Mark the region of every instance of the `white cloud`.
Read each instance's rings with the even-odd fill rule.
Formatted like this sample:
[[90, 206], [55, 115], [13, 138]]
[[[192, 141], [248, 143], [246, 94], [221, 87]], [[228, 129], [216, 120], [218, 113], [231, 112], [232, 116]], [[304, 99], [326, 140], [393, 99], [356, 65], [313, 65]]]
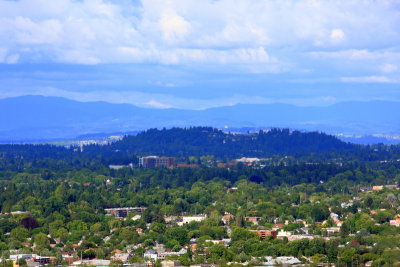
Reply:
[[3, 48], [0, 47], [0, 63], [6, 62], [5, 61], [7, 53], [7, 49]]
[[8, 56], [5, 61], [8, 64], [16, 64], [18, 61], [20, 57], [19, 54], [12, 54]]
[[[380, 60], [395, 55], [391, 62], [395, 65], [400, 62], [398, 25], [400, 24], [400, 12], [395, 0], [376, 1], [372, 0], [343, 1], [339, 0], [283, 0], [277, 1], [203, 0], [142, 0], [142, 2], [127, 0], [112, 1], [108, 0], [59, 0], [55, 1], [39, 0], [26, 0], [12, 1], [0, 0], [0, 42], [5, 52], [0, 54], [0, 60], [4, 61], [12, 55], [19, 55], [18, 62], [53, 62], [83, 64], [131, 63], [182, 64], [215, 64], [242, 66], [242, 71], [280, 72], [306, 64], [304, 54], [323, 60], [334, 58], [341, 60]], [[306, 51], [317, 51], [309, 54]]]
[[88, 49], [75, 49], [73, 50], [68, 50], [60, 51], [56, 56], [57, 61], [62, 62], [69, 63], [82, 64], [86, 64], [90, 65], [94, 64], [98, 64], [102, 62], [102, 60], [95, 55], [92, 50]]
[[340, 29], [335, 29], [333, 30], [332, 30], [330, 34], [330, 38], [332, 41], [332, 42], [336, 43], [344, 41], [345, 37], [345, 33]]
[[147, 105], [153, 108], [159, 108], [161, 109], [170, 108], [173, 106], [166, 104], [164, 104], [154, 100], [149, 101], [144, 104]]
[[170, 65], [182, 64], [199, 63], [236, 64], [265, 64], [272, 63], [279, 67], [279, 61], [267, 53], [263, 47], [256, 48], [234, 49], [219, 50], [215, 49], [140, 49], [133, 47], [118, 47], [119, 51], [121, 54], [121, 60], [125, 60], [127, 62], [134, 62], [138, 63], [151, 62], [160, 63]]
[[393, 64], [384, 64], [380, 66], [380, 70], [385, 73], [392, 73], [397, 71], [398, 70], [398, 66]]
[[54, 44], [61, 41], [61, 35], [62, 27], [60, 21], [55, 19], [45, 20], [38, 22], [34, 22], [29, 18], [19, 16], [14, 19], [8, 21], [10, 27], [14, 26], [16, 31], [15, 34], [16, 42], [23, 45], [30, 44]]
[[166, 10], [165, 10], [159, 22], [161, 30], [163, 35], [163, 39], [168, 42], [174, 43], [175, 42], [183, 40], [186, 35], [190, 32], [191, 28], [191, 26], [189, 22], [185, 20], [182, 16], [177, 15], [172, 9], [168, 9]]
[[341, 80], [343, 82], [362, 83], [395, 83], [396, 81], [389, 78], [385, 76], [366, 76], [364, 77], [342, 77]]
[[307, 54], [313, 58], [324, 60], [335, 60], [341, 62], [351, 62], [362, 68], [368, 66], [376, 68], [378, 65], [381, 72], [393, 72], [397, 66], [394, 64], [382, 64], [382, 62], [400, 62], [400, 52], [393, 49], [387, 49], [385, 48], [381, 50], [355, 49], [332, 51], [318, 51], [310, 52]]

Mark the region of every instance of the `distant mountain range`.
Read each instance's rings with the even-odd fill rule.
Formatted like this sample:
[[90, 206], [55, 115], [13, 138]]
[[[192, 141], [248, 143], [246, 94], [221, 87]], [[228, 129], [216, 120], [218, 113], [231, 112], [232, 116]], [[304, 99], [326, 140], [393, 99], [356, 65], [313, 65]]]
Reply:
[[356, 135], [386, 134], [395, 135], [400, 133], [400, 103], [384, 101], [360, 102], [345, 102], [325, 107], [301, 107], [285, 104], [251, 104], [214, 108], [200, 111], [172, 109], [153, 109], [141, 108], [127, 104], [114, 104], [103, 102], [80, 102], [58, 97], [30, 96], [23, 96], [14, 98], [0, 99], [0, 141], [7, 142], [66, 139], [89, 134], [138, 131], [150, 128], [200, 126], [206, 125], [219, 128], [262, 127], [266, 128], [279, 127], [311, 131], [317, 130], [333, 134], [343, 133]]

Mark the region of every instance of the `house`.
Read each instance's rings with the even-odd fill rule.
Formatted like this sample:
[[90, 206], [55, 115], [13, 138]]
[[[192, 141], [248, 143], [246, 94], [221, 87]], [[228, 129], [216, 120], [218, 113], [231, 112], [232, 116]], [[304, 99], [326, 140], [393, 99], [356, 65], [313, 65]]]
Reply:
[[136, 220], [140, 220], [141, 219], [141, 215], [135, 215], [131, 217], [131, 220], [136, 221]]
[[144, 258], [152, 260], [157, 260], [158, 258], [158, 253], [154, 250], [150, 249], [146, 251], [145, 250], [144, 256], [143, 254]]
[[94, 259], [92, 260], [82, 260], [73, 262], [73, 264], [71, 265], [78, 266], [83, 266], [81, 265], [90, 266], [109, 266], [111, 261], [109, 260]]
[[254, 224], [258, 224], [258, 222], [263, 218], [259, 217], [246, 217], [243, 219], [247, 222], [252, 222]]
[[270, 266], [289, 265], [300, 265], [301, 263], [301, 262], [298, 258], [290, 256], [283, 256], [274, 258], [270, 256], [268, 256], [264, 259], [267, 260], [263, 262], [262, 265], [266, 266]]
[[18, 263], [19, 259], [23, 259], [27, 260], [30, 264], [34, 266], [46, 264], [54, 264], [56, 260], [56, 258], [54, 257], [43, 257], [36, 254], [16, 254], [14, 255], [10, 255], [10, 260], [11, 260]]
[[314, 236], [312, 235], [308, 235], [302, 234], [304, 235], [292, 235], [288, 237], [288, 241], [293, 241], [297, 240], [306, 239], [310, 240], [314, 239]]
[[113, 170], [119, 170], [124, 168], [125, 167], [127, 166], [123, 165], [109, 165], [109, 168]]
[[397, 218], [393, 220], [390, 220], [390, 225], [398, 227], [400, 226], [400, 218]]
[[179, 221], [176, 223], [180, 226], [182, 226], [187, 223], [194, 222], [199, 222], [204, 220], [208, 217], [207, 216], [206, 214], [200, 214], [202, 215], [186, 216], [182, 216], [180, 221]]
[[398, 189], [398, 185], [396, 184], [394, 185], [385, 185], [384, 188], [391, 189]]
[[171, 267], [180, 266], [181, 264], [181, 262], [180, 261], [168, 260], [163, 260], [161, 263], [161, 267]]
[[359, 191], [362, 192], [369, 192], [373, 189], [370, 187], [360, 187]]
[[41, 266], [39, 262], [35, 262], [35, 261], [34, 261], [31, 260], [27, 261], [27, 267], [40, 267]]
[[18, 261], [20, 259], [30, 260], [29, 259], [40, 257], [36, 254], [14, 254], [16, 255], [11, 255], [9, 256], [10, 260], [14, 261]]
[[164, 219], [166, 223], [173, 223], [179, 220], [179, 217], [177, 216], [164, 216]]
[[222, 162], [218, 163], [217, 162], [217, 167], [219, 168], [223, 168], [228, 169], [236, 166], [236, 162], [220, 163]]
[[235, 218], [235, 216], [231, 214], [228, 213], [224, 215], [221, 219], [221, 220], [224, 224], [225, 225], [229, 225], [231, 220], [234, 220]]
[[128, 262], [130, 258], [130, 254], [128, 253], [115, 253], [115, 255], [111, 256], [111, 260], [119, 260], [123, 262], [124, 263]]
[[227, 193], [231, 193], [236, 192], [238, 191], [238, 187], [230, 187], [232, 188], [228, 188], [226, 191]]
[[311, 229], [307, 227], [303, 227], [298, 230], [303, 234], [308, 235], [309, 234]]
[[206, 244], [208, 242], [210, 242], [214, 244], [218, 244], [226, 246], [229, 246], [230, 242], [231, 244], [231, 239], [224, 239], [220, 240], [205, 240]]
[[178, 163], [177, 166], [179, 169], [180, 167], [187, 168], [198, 168], [201, 166], [197, 164]]
[[9, 213], [14, 216], [17, 215], [23, 215], [30, 214], [30, 212], [26, 211], [13, 211]]
[[269, 230], [250, 230], [250, 232], [255, 232], [259, 236], [261, 240], [263, 240], [267, 237], [271, 236], [273, 239], [277, 238], [277, 233], [278, 235], [277, 231]]
[[72, 265], [73, 263], [73, 255], [69, 254], [71, 253], [65, 252], [60, 253], [62, 254], [62, 257], [64, 261], [68, 263], [68, 265]]
[[282, 230], [277, 233], [277, 237], [278, 239], [282, 239], [286, 237], [287, 238], [289, 238], [292, 234], [292, 232]]
[[343, 208], [348, 208], [352, 206], [353, 205], [353, 201], [349, 201], [348, 203], [344, 202], [343, 202], [339, 205]]
[[343, 225], [343, 221], [337, 220], [335, 220], [334, 223], [335, 223], [337, 227], [341, 227]]
[[335, 221], [338, 221], [339, 219], [339, 215], [335, 213], [330, 213], [330, 218]]
[[181, 250], [177, 252], [169, 251], [165, 251], [159, 254], [157, 258], [160, 259], [164, 259], [168, 257], [169, 256], [181, 256], [187, 253], [187, 249], [183, 248]]
[[32, 247], [32, 244], [29, 242], [22, 242], [22, 245], [26, 247]]
[[123, 218], [127, 217], [130, 212], [142, 212], [147, 209], [146, 208], [140, 207], [124, 207], [120, 208], [113, 208], [105, 209], [106, 214], [115, 216], [117, 218]]
[[41, 265], [55, 264], [56, 262], [56, 257], [49, 257], [43, 256], [40, 256], [33, 258], [34, 262], [38, 262]]
[[278, 223], [277, 223], [272, 226], [272, 230], [276, 230], [275, 231], [283, 228], [284, 226], [284, 224]]
[[241, 163], [249, 165], [253, 165], [251, 164], [256, 163], [260, 161], [260, 159], [258, 158], [249, 158], [243, 157], [241, 158], [236, 160], [237, 163]]
[[328, 235], [330, 235], [335, 233], [339, 233], [340, 231], [340, 227], [329, 227], [324, 229], [327, 231]]

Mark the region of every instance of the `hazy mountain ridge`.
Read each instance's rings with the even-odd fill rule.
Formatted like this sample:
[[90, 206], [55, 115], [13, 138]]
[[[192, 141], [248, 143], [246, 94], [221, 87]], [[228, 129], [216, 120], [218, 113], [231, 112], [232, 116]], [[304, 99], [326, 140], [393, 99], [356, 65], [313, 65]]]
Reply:
[[71, 138], [82, 135], [102, 132], [106, 133], [135, 131], [158, 127], [181, 127], [206, 125], [221, 128], [227, 125], [231, 127], [288, 127], [293, 129], [310, 130], [317, 130], [332, 133], [367, 134], [381, 133], [386, 134], [400, 133], [400, 103], [383, 101], [361, 102], [345, 102], [326, 107], [301, 107], [285, 104], [259, 104], [255, 105], [243, 104], [226, 107], [213, 108], [201, 111], [170, 109], [152, 109], [142, 108], [126, 104], [114, 104], [103, 102], [80, 102], [58, 97], [28, 96], [19, 97], [0, 100], [0, 112], [4, 115], [0, 117], [0, 141], [12, 141], [42, 139], [54, 139]]

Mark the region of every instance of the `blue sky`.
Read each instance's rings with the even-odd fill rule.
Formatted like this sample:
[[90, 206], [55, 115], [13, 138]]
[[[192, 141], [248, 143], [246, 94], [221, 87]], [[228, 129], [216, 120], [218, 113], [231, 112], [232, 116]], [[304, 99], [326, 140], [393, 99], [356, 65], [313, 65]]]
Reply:
[[343, 101], [391, 100], [400, 102], [400, 2], [396, 0], [175, 0], [53, 0], [0, 0], [0, 98], [32, 94], [65, 97], [81, 101], [106, 101], [116, 103], [128, 103], [144, 107], [199, 109], [243, 103], [269, 103], [280, 102], [301, 105], [327, 105]]

